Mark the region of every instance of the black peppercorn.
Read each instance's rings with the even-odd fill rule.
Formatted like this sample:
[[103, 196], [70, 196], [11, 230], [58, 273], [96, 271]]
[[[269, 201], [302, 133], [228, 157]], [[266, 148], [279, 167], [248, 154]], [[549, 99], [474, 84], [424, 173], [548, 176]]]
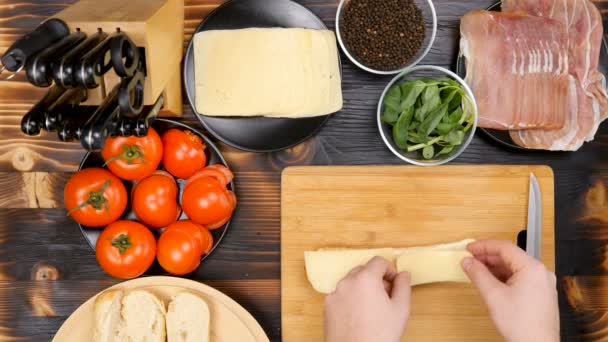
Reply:
[[367, 66], [379, 70], [394, 70], [410, 62], [416, 55], [421, 48], [425, 38], [424, 20], [421, 11], [412, 0], [350, 0], [343, 9], [342, 19], [339, 24], [344, 43], [349, 51], [358, 61]]

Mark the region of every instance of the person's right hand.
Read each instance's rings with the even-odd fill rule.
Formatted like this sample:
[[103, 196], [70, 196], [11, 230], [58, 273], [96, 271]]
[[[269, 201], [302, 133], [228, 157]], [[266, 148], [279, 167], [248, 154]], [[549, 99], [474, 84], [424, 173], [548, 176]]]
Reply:
[[465, 258], [462, 263], [463, 269], [479, 291], [483, 300], [486, 304], [492, 319], [498, 331], [507, 342], [548, 341], [559, 341], [559, 311], [557, 298], [556, 279], [554, 273], [548, 271], [542, 263], [531, 257], [518, 247], [508, 241], [486, 240], [481, 240], [469, 244], [467, 248], [475, 258]]

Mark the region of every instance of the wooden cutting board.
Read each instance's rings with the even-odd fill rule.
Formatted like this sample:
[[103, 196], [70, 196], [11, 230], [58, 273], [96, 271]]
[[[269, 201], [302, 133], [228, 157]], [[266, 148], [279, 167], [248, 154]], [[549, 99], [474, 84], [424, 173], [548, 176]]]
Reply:
[[[403, 166], [371, 166], [329, 167], [297, 167], [285, 169], [282, 176], [281, 223], [282, 336], [284, 341], [323, 341], [323, 308], [324, 296], [314, 291], [306, 277], [303, 256], [304, 251], [328, 247], [360, 248], [417, 246], [451, 242], [469, 238], [479, 239], [486, 238], [516, 240], [519, 232], [526, 227], [529, 177], [532, 171], [538, 179], [542, 195], [542, 259], [549, 269], [554, 269], [554, 182], [552, 169], [545, 166], [449, 166], [426, 168]], [[404, 340], [409, 341], [500, 341], [499, 337], [475, 288], [469, 284], [442, 283], [413, 287], [411, 313]]]

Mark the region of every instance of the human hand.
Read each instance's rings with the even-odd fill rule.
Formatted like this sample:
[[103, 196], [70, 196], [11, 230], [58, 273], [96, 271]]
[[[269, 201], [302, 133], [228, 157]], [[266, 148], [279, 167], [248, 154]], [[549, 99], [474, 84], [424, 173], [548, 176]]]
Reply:
[[559, 341], [559, 313], [555, 274], [547, 270], [541, 262], [529, 256], [521, 249], [508, 241], [486, 240], [481, 240], [469, 244], [467, 248], [475, 258], [465, 258], [462, 263], [463, 269], [477, 288], [488, 308], [491, 317], [498, 331], [507, 342], [548, 341]]
[[411, 287], [409, 272], [398, 273], [392, 263], [381, 257], [375, 257], [364, 266], [360, 266], [352, 270], [344, 279], [339, 282], [335, 291], [326, 297], [325, 304], [325, 341], [330, 342], [371, 342], [375, 341], [390, 342], [397, 342], [401, 340], [409, 316]]

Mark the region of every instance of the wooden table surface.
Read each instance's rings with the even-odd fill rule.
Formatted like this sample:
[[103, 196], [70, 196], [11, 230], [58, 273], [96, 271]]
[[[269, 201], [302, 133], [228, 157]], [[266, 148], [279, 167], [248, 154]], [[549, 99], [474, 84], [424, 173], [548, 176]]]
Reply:
[[[65, 213], [62, 201], [63, 186], [84, 155], [78, 143], [58, 143], [55, 133], [26, 138], [19, 129], [21, 117], [45, 91], [29, 85], [21, 75], [10, 82], [0, 82], [0, 341], [49, 341], [66, 318], [86, 299], [118, 281], [106, 275], [98, 266], [93, 252], [86, 243], [77, 226]], [[282, 169], [291, 165], [402, 164], [384, 145], [377, 131], [375, 120], [375, 110], [380, 93], [390, 78], [371, 75], [358, 69], [343, 56], [343, 73], [344, 110], [332, 117], [316, 137], [290, 150], [268, 154], [245, 153], [220, 144], [221, 149], [235, 172], [240, 204], [231, 228], [219, 249], [192, 277], [217, 288], [237, 300], [259, 320], [272, 341], [280, 340], [280, 176]], [[608, 129], [607, 123], [599, 131], [594, 142], [587, 144], [576, 153], [525, 153], [506, 150], [479, 134], [456, 163], [477, 164], [548, 164], [555, 171], [556, 215], [556, 257], [563, 339], [569, 341], [608, 340]], [[422, 63], [453, 67], [457, 52], [459, 18], [468, 10], [489, 7], [495, 0], [435, 0], [439, 22], [437, 38], [433, 47]], [[4, 51], [13, 41], [33, 28], [44, 19], [71, 4], [76, 0], [33, 0], [21, 2], [0, 0], [0, 51]], [[188, 41], [195, 27], [222, 0], [186, 0], [184, 45]], [[333, 28], [337, 0], [307, 0], [302, 2]], [[188, 105], [184, 105], [184, 121], [199, 126]], [[597, 0], [604, 14], [608, 13], [608, 1]]]

